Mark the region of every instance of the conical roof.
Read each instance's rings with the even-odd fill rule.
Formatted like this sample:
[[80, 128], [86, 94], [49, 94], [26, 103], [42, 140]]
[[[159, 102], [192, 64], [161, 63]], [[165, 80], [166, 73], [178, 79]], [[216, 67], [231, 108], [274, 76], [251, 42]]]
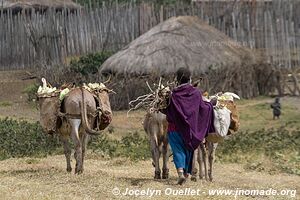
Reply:
[[254, 62], [254, 56], [250, 50], [243, 47], [218, 30], [202, 21], [197, 17], [193, 16], [181, 16], [171, 18], [157, 25], [133, 41], [128, 45], [105, 61], [101, 67], [101, 73], [108, 73], [128, 75], [143, 75], [148, 74], [165, 75], [173, 73], [180, 67], [187, 67], [191, 69], [194, 74], [202, 74], [211, 67], [225, 66], [237, 64], [241, 64], [243, 60], [247, 59], [251, 62]]

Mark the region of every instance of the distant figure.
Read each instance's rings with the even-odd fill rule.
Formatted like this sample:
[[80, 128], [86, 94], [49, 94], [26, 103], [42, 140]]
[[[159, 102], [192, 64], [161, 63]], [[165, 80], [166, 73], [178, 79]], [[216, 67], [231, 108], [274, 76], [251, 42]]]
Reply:
[[281, 105], [279, 101], [280, 100], [279, 97], [276, 97], [275, 100], [275, 102], [271, 104], [271, 108], [273, 109], [273, 120], [277, 119], [275, 118], [279, 119], [281, 114]]

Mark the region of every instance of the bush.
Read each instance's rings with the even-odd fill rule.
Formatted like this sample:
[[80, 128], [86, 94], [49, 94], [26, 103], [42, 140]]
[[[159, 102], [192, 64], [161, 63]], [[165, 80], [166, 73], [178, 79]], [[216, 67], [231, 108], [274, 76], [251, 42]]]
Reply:
[[89, 75], [90, 74], [96, 74], [101, 65], [114, 53], [110, 52], [98, 52], [96, 53], [91, 53], [84, 56], [79, 57], [79, 59], [72, 59], [70, 63], [70, 69], [77, 73], [79, 73], [85, 76]]
[[[3, 119], [0, 119], [0, 160], [11, 158], [24, 157], [42, 157], [59, 153], [62, 153], [62, 147], [58, 137], [49, 135], [42, 132], [42, 128], [38, 122], [34, 123], [30, 123], [25, 121], [19, 121], [7, 118]], [[96, 153], [111, 157], [127, 157], [133, 160], [144, 160], [150, 158], [149, 141], [136, 132], [126, 136], [125, 136], [120, 140], [113, 140], [104, 135], [92, 137], [89, 143], [89, 147]]]
[[232, 136], [219, 145], [216, 154], [218, 160], [222, 162], [230, 162], [247, 163], [246, 168], [251, 169], [275, 171], [279, 171], [296, 174], [300, 175], [300, 168], [299, 164], [300, 158], [299, 152], [300, 140], [300, 130], [295, 128], [288, 128], [284, 126], [277, 129], [260, 130], [251, 132], [241, 132], [236, 134]]
[[148, 159], [151, 157], [149, 143], [148, 139], [139, 135], [137, 132], [133, 133], [133, 134], [123, 137], [120, 144], [120, 149], [119, 156], [129, 157], [130, 158], [134, 160], [143, 160]]
[[0, 107], [7, 107], [12, 106], [12, 103], [7, 101], [3, 101], [1, 102], [0, 103]]
[[6, 118], [0, 120], [0, 160], [5, 159], [13, 157], [20, 157], [29, 156], [38, 157], [45, 156], [49, 154], [53, 154], [57, 148], [57, 147], [61, 147], [58, 138], [44, 134], [41, 127], [38, 122], [34, 123], [29, 123], [25, 121], [18, 121], [11, 119]]
[[105, 136], [96, 137], [92, 137], [89, 147], [93, 150], [93, 152], [102, 154], [107, 155], [110, 157], [127, 157], [131, 159], [132, 160], [145, 160], [151, 158], [149, 143], [147, 138], [140, 136], [140, 134], [136, 132], [135, 133], [131, 133], [130, 135], [122, 137], [121, 141], [117, 140], [113, 140], [109, 139]]
[[115, 140], [111, 140], [106, 137], [108, 136], [102, 135], [94, 137], [92, 136], [90, 141], [89, 142], [89, 148], [90, 148], [94, 151], [92, 152], [99, 153], [104, 155], [108, 155], [110, 157], [115, 157], [116, 155], [117, 148], [119, 144], [119, 141]]
[[27, 94], [27, 100], [30, 102], [34, 101], [35, 99], [36, 101], [36, 95], [39, 85], [37, 84], [32, 84], [28, 86], [22, 91]]

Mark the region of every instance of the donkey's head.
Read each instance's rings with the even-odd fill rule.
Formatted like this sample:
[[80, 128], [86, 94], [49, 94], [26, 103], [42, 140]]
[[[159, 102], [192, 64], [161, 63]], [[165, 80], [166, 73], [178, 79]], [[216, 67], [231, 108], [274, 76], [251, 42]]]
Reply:
[[104, 86], [103, 89], [102, 89], [98, 92], [97, 97], [99, 105], [98, 106], [101, 112], [100, 123], [100, 127], [97, 127], [101, 130], [105, 129], [111, 122], [112, 118], [112, 112], [109, 97], [109, 93], [112, 92], [112, 91], [108, 89]]

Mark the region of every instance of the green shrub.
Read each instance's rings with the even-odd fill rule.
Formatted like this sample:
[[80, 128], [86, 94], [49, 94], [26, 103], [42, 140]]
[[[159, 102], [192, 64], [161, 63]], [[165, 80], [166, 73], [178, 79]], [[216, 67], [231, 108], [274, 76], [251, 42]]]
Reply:
[[36, 99], [36, 95], [39, 85], [35, 83], [36, 84], [32, 84], [26, 87], [23, 91], [23, 93], [26, 93], [27, 95], [27, 100], [30, 102], [34, 101]]
[[[58, 138], [59, 137], [48, 135], [42, 132], [42, 128], [38, 122], [34, 123], [30, 123], [25, 121], [19, 121], [7, 118], [3, 119], [0, 119], [0, 160], [19, 157], [42, 157], [59, 153], [62, 153], [62, 147]], [[127, 157], [133, 160], [144, 160], [150, 158], [150, 152], [148, 140], [136, 132], [126, 136], [125, 136], [120, 140], [113, 140], [104, 135], [92, 138], [89, 143], [89, 148], [93, 150], [94, 152], [111, 157]]]
[[141, 136], [136, 132], [134, 133], [129, 135], [122, 138], [120, 145], [120, 150], [119, 155], [121, 156], [128, 157], [134, 160], [144, 160], [150, 158], [150, 151], [149, 142], [147, 138]]
[[[262, 170], [268, 168], [271, 170], [277, 170], [281, 171], [300, 175], [300, 168], [299, 164], [300, 158], [299, 152], [300, 142], [300, 131], [299, 129], [283, 126], [277, 129], [269, 129], [267, 130], [263, 129], [251, 132], [246, 132], [248, 131], [238, 133], [232, 136], [227, 140], [219, 144], [216, 154], [219, 161], [224, 162], [228, 162], [247, 163], [247, 169], [253, 169]], [[263, 165], [268, 162], [269, 166]]]
[[7, 101], [2, 101], [4, 102], [0, 102], [0, 107], [7, 107], [12, 106], [12, 103]]
[[42, 131], [41, 126], [37, 123], [29, 123], [25, 121], [18, 121], [11, 119], [6, 118], [0, 120], [0, 160], [5, 159], [13, 157], [18, 157], [31, 156], [36, 157], [45, 156], [48, 154], [53, 154], [58, 147], [62, 147], [60, 146], [58, 138], [44, 134]]
[[94, 153], [99, 153], [110, 156], [111, 157], [115, 157], [116, 155], [117, 148], [119, 144], [119, 141], [115, 140], [111, 140], [106, 137], [108, 136], [103, 135], [102, 135], [94, 137], [92, 135], [90, 142], [89, 140], [89, 145], [88, 147], [92, 149]]
[[95, 53], [91, 53], [84, 56], [79, 57], [79, 59], [72, 59], [70, 63], [70, 66], [71, 70], [77, 73], [79, 73], [83, 75], [94, 74], [98, 72], [98, 70], [100, 67], [104, 62], [106, 60], [114, 53], [111, 52], [99, 52]]
[[111, 157], [127, 157], [133, 160], [142, 160], [149, 159], [151, 155], [150, 153], [150, 149], [148, 139], [135, 132], [127, 136], [121, 137], [123, 138], [119, 141], [120, 140], [114, 140], [110, 139], [106, 136], [92, 137], [89, 146], [94, 152], [99, 153], [106, 155], [108, 155]]

